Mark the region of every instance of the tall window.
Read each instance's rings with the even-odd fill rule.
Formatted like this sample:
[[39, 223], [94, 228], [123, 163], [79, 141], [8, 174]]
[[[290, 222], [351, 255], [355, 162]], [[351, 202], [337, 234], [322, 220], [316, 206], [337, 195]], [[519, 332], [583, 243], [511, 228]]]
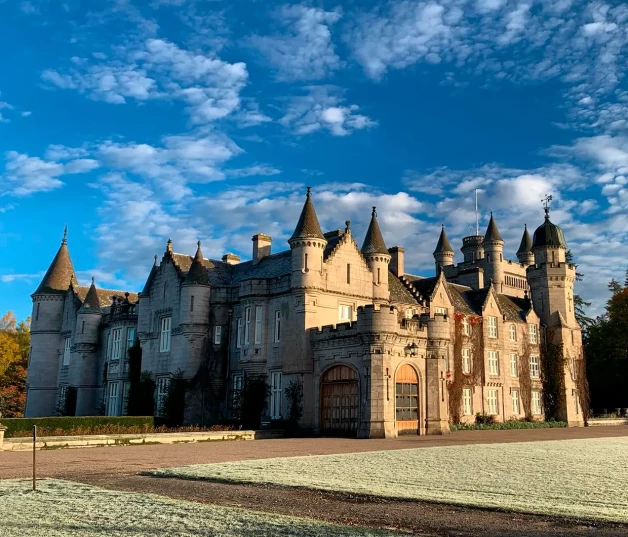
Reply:
[[236, 349], [240, 349], [242, 345], [242, 331], [243, 327], [242, 322], [242, 318], [238, 318], [237, 321], [236, 345]]
[[352, 319], [352, 309], [350, 305], [344, 305], [340, 304], [338, 308], [338, 313], [339, 321], [344, 322], [353, 320]]
[[261, 344], [262, 340], [262, 330], [263, 314], [263, 310], [262, 306], [256, 306], [255, 311], [255, 344]]
[[489, 370], [489, 374], [495, 376], [500, 374], [499, 369], [499, 355], [497, 351], [488, 351]]
[[511, 394], [512, 404], [512, 412], [515, 416], [520, 414], [520, 404], [519, 391], [517, 390], [512, 390]]
[[118, 416], [118, 408], [119, 386], [119, 382], [113, 382], [109, 384], [109, 395], [107, 405], [107, 416]]
[[64, 345], [63, 358], [62, 365], [67, 367], [70, 363], [71, 342], [71, 338], [65, 338]]
[[214, 344], [216, 345], [220, 345], [221, 343], [221, 337], [222, 327], [218, 325], [214, 327]]
[[513, 377], [518, 377], [518, 358], [517, 354], [511, 353], [509, 363], [510, 361], [510, 375]]
[[232, 405], [232, 418], [239, 419], [241, 415], [242, 397], [243, 383], [244, 379], [243, 375], [233, 375]]
[[541, 392], [537, 390], [532, 390], [531, 395], [531, 408], [532, 414], [536, 415], [540, 415], [542, 413], [541, 396]]
[[540, 376], [540, 360], [539, 356], [531, 356], [530, 359], [530, 376], [533, 378], [539, 378]]
[[488, 316], [487, 320], [488, 322], [488, 337], [494, 339], [498, 338], [497, 337], [497, 317], [493, 316]]
[[135, 338], [136, 332], [135, 328], [129, 328], [131, 327], [127, 328], [127, 350], [134, 346], [135, 342]]
[[351, 265], [349, 264], [347, 264], [347, 274], [346, 281], [347, 279], [347, 284], [350, 284], [351, 282]]
[[511, 342], [515, 342], [516, 340], [516, 326], [515, 324], [511, 324], [509, 328], [509, 339]]
[[245, 345], [249, 345], [250, 341], [250, 336], [251, 314], [251, 307], [247, 307], [245, 310]]
[[128, 415], [128, 405], [129, 395], [131, 383], [129, 382], [124, 382], [123, 386], [122, 405], [122, 410], [121, 415], [125, 416]]
[[466, 348], [462, 348], [462, 372], [465, 374], [470, 374], [471, 372], [471, 362], [470, 349]]
[[533, 344], [538, 344], [538, 329], [537, 325], [533, 324], [529, 324], [529, 331], [530, 343]]
[[190, 301], [190, 312], [193, 312], [194, 310], [194, 295], [192, 295]]
[[157, 379], [157, 401], [156, 416], [164, 416], [164, 405], [165, 401], [168, 391], [170, 381], [170, 377], [161, 377]]
[[119, 360], [121, 356], [122, 350], [122, 328], [117, 328], [112, 330], [112, 351], [111, 360]]
[[488, 413], [494, 415], [499, 414], [498, 390], [493, 389], [489, 389], [486, 393], [487, 393], [487, 405]]
[[377, 268], [377, 284], [379, 285], [381, 283], [380, 276], [380, 268]]
[[271, 403], [270, 407], [271, 419], [281, 419], [281, 405], [282, 383], [282, 376], [281, 372], [271, 372]]
[[160, 323], [160, 352], [170, 352], [171, 334], [171, 317], [162, 317]]
[[473, 403], [472, 388], [464, 388], [463, 391], [463, 407], [464, 415], [473, 415]]
[[470, 336], [470, 326], [467, 317], [463, 317], [462, 321], [463, 335]]
[[275, 344], [280, 342], [281, 330], [281, 311], [277, 310], [276, 312], [275, 310], [274, 329], [274, 340]]

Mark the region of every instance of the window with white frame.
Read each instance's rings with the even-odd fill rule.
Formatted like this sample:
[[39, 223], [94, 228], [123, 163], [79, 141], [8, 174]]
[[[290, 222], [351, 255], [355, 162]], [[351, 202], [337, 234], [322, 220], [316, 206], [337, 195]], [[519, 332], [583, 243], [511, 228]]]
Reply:
[[245, 345], [249, 345], [250, 343], [250, 336], [251, 314], [251, 307], [247, 307], [245, 310]]
[[242, 328], [243, 330], [242, 318], [238, 318], [237, 321], [236, 343], [236, 349], [240, 349], [242, 345]]
[[497, 337], [497, 317], [493, 316], [488, 316], [487, 320], [488, 328], [488, 337], [492, 339], [496, 339]]
[[157, 379], [157, 385], [156, 416], [164, 416], [164, 405], [167, 395], [170, 382], [170, 377], [161, 377]]
[[470, 374], [471, 372], [471, 362], [470, 349], [466, 348], [462, 348], [462, 372], [465, 374]]
[[67, 367], [70, 363], [71, 349], [71, 338], [65, 338], [64, 343], [64, 347], [62, 365]]
[[520, 402], [519, 391], [513, 389], [511, 393], [512, 407], [512, 414], [516, 416], [520, 414]]
[[414, 312], [412, 308], [408, 308], [404, 311], [404, 315], [405, 319], [412, 319], [414, 314]]
[[509, 328], [509, 339], [511, 342], [515, 342], [517, 338], [516, 337], [516, 326], [515, 324], [511, 324]]
[[531, 356], [530, 359], [530, 376], [533, 378], [539, 378], [540, 376], [540, 357], [538, 356]]
[[499, 414], [499, 405], [498, 390], [493, 389], [489, 389], [487, 392], [487, 409], [489, 414], [494, 415]]
[[529, 324], [529, 340], [531, 344], [538, 344], [538, 326], [534, 324]]
[[471, 335], [470, 326], [469, 322], [467, 317], [463, 317], [462, 321], [463, 335], [469, 336]]
[[220, 345], [221, 343], [221, 339], [222, 327], [218, 325], [214, 327], [214, 344], [216, 345]]
[[170, 352], [171, 336], [171, 317], [163, 317], [160, 321], [160, 339], [159, 352]]
[[278, 343], [280, 342], [281, 330], [281, 311], [277, 310], [276, 312], [275, 310], [274, 325], [274, 343]]
[[120, 360], [122, 351], [122, 328], [117, 328], [112, 330], [111, 334], [112, 342], [112, 351], [111, 360]]
[[119, 413], [118, 408], [119, 386], [119, 382], [110, 382], [109, 385], [107, 407], [107, 416], [117, 416]]
[[447, 309], [447, 308], [440, 307], [436, 307], [435, 309], [435, 313], [438, 314], [446, 315], [448, 310]]
[[[135, 328], [131, 327], [127, 328], [127, 351], [134, 346], [135, 342], [135, 338], [136, 332]], [[127, 357], [128, 359], [128, 355], [127, 353]]]
[[536, 415], [540, 415], [542, 412], [541, 396], [541, 392], [537, 390], [531, 390], [531, 408], [532, 414]]
[[464, 415], [473, 415], [473, 393], [471, 388], [464, 388], [463, 391], [463, 409]]
[[282, 383], [282, 376], [281, 372], [271, 372], [271, 403], [270, 407], [271, 419], [281, 419], [281, 405]]
[[346, 305], [340, 304], [338, 307], [338, 317], [339, 321], [343, 322], [352, 321], [352, 308], [350, 305]]
[[262, 340], [263, 313], [263, 306], [256, 306], [255, 311], [255, 344], [261, 344]]
[[131, 383], [129, 382], [124, 382], [123, 386], [122, 405], [122, 410], [121, 415], [125, 416], [128, 415], [128, 407], [129, 395]]
[[496, 376], [500, 374], [499, 369], [499, 355], [497, 351], [488, 351], [489, 374]]
[[510, 366], [510, 376], [514, 377], [518, 377], [518, 355], [514, 353], [511, 353], [509, 357], [511, 359], [509, 360]]

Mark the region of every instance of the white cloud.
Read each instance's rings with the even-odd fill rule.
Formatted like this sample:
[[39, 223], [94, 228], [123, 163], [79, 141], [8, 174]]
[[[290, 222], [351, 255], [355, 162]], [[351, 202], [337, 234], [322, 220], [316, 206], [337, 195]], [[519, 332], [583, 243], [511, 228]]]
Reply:
[[228, 169], [224, 171], [228, 176], [237, 178], [255, 176], [271, 176], [276, 175], [281, 173], [281, 170], [274, 167], [262, 164], [257, 164], [245, 168], [233, 169]]

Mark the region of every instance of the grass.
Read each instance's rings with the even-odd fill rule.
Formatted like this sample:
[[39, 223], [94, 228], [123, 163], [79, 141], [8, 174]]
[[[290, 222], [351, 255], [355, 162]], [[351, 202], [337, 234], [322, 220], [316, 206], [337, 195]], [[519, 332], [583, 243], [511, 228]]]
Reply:
[[264, 483], [408, 499], [412, 499], [586, 519], [595, 519], [628, 523], [628, 465], [623, 463], [628, 451], [628, 437], [615, 438], [479, 445], [454, 446], [335, 455], [279, 458], [161, 469], [150, 473], [155, 476], [251, 483]]
[[329, 524], [307, 519], [258, 513], [241, 509], [220, 507], [165, 498], [155, 495], [113, 491], [72, 482], [46, 479], [38, 482], [38, 492], [30, 491], [30, 480], [0, 480], [0, 537], [103, 537], [129, 537], [182, 536], [259, 537], [269, 535], [280, 537], [286, 536], [309, 537], [390, 537], [400, 534], [363, 528], [354, 528]]

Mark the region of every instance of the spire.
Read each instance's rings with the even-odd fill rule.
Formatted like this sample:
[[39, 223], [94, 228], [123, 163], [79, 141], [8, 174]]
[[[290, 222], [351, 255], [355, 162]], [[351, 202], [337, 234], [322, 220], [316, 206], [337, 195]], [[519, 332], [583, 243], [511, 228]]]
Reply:
[[443, 224], [442, 227], [438, 242], [436, 248], [432, 254], [437, 254], [445, 252], [454, 252], [449, 241]]
[[201, 249], [201, 241], [197, 241], [197, 250], [189, 270], [184, 281], [184, 284], [193, 285], [210, 285], [207, 268], [203, 264], [203, 257]]
[[484, 242], [500, 241], [504, 242], [500, 234], [494, 219], [492, 211], [490, 219], [485, 235]]
[[89, 289], [82, 305], [78, 312], [82, 313], [101, 313], [100, 302], [98, 296], [94, 278], [92, 276], [92, 281]]
[[172, 240], [170, 237], [167, 242], [167, 246], [166, 250], [169, 252], [171, 252], [173, 251], [172, 246]]
[[384, 241], [377, 219], [376, 207], [373, 207], [371, 220], [361, 250], [362, 254], [377, 254], [390, 255]]
[[299, 220], [290, 240], [297, 239], [311, 238], [324, 239], [324, 237], [311, 198], [311, 187], [307, 187], [307, 191], [306, 200], [301, 213]]
[[154, 257], [154, 263], [151, 269], [150, 273], [143, 289], [140, 296], [150, 296], [150, 289], [157, 272], [158, 272], [158, 266], [157, 261], [158, 257], [156, 254]]
[[527, 224], [524, 224], [524, 230], [520, 245], [517, 253], [518, 257], [519, 255], [531, 252], [532, 244], [532, 240], [527, 229]]
[[64, 294], [68, 289], [73, 278], [77, 281], [67, 245], [67, 227], [66, 225], [60, 248], [57, 253], [40, 284], [34, 294]]

